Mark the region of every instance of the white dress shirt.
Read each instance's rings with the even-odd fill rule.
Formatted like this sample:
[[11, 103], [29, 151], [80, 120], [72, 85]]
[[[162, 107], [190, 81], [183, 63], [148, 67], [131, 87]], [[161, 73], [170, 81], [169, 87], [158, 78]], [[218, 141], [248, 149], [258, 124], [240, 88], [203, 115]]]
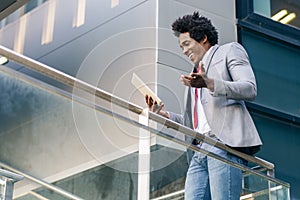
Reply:
[[[191, 86], [191, 95], [192, 103], [191, 101], [192, 109], [192, 116], [194, 116], [194, 108], [193, 110], [195, 103], [195, 90], [197, 89], [198, 91], [198, 100], [197, 104], [198, 122], [198, 127], [194, 130], [200, 133], [206, 133], [210, 131], [211, 131], [211, 129], [207, 121], [206, 116], [204, 112], [201, 100], [201, 91], [202, 89], [206, 89], [208, 88], [192, 88]], [[202, 61], [201, 61], [205, 67], [206, 64], [208, 64], [207, 58], [212, 48], [210, 48], [204, 55]]]

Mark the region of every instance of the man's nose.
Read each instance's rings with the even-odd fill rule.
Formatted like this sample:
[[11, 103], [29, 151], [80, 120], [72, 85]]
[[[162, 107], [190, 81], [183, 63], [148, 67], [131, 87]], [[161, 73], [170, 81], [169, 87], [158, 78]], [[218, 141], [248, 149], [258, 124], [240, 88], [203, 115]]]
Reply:
[[184, 47], [182, 51], [184, 55], [187, 55], [188, 49], [189, 48]]

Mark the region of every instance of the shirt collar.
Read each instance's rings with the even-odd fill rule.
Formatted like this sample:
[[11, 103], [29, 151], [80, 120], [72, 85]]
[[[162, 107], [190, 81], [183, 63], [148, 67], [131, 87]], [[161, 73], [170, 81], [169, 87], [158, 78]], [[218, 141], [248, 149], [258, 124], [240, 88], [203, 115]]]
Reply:
[[212, 51], [213, 47], [212, 49], [213, 46], [212, 45], [204, 55], [202, 59], [203, 66], [204, 64], [205, 66], [208, 56], [209, 56], [211, 51]]

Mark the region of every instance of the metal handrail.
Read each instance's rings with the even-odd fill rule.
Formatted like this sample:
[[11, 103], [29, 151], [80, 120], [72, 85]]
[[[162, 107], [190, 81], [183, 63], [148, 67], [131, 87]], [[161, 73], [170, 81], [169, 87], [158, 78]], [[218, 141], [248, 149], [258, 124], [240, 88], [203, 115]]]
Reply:
[[13, 182], [16, 182], [22, 180], [24, 177], [18, 174], [14, 173], [13, 172], [2, 169], [0, 169], [0, 176], [2, 176], [9, 179], [13, 180]]
[[[10, 60], [12, 60], [29, 68], [47, 76], [64, 84], [72, 87], [76, 86], [77, 88], [94, 95], [100, 98], [118, 105], [131, 111], [137, 114], [142, 114], [143, 108], [133, 103], [120, 98], [103, 90], [76, 78], [44, 64], [22, 55], [0, 45], [0, 54], [6, 57]], [[215, 146], [255, 164], [265, 167], [267, 169], [274, 169], [274, 164], [240, 152], [229, 147], [220, 142], [214, 140], [208, 137], [198, 133], [191, 129], [173, 121], [151, 112], [149, 114], [149, 118], [161, 124], [164, 124], [168, 127], [176, 130], [180, 129], [182, 133], [196, 138], [201, 141], [204, 141], [209, 144], [215, 145]]]
[[133, 121], [127, 117], [121, 115], [115, 112], [106, 109], [95, 103], [80, 97], [71, 94], [63, 90], [56, 88], [38, 80], [32, 78], [8, 68], [3, 65], [0, 70], [5, 73], [16, 78], [36, 87], [49, 91], [63, 97], [84, 105], [90, 108], [94, 109], [112, 117], [117, 118], [125, 122], [130, 124], [147, 130], [159, 136], [183, 146], [202, 153], [207, 154], [212, 157], [222, 161], [232, 166], [234, 166], [244, 171], [245, 173], [254, 174], [284, 186], [289, 188], [289, 184], [277, 179], [273, 178], [273, 176], [269, 176], [262, 173], [262, 171], [268, 170], [265, 168], [258, 165], [259, 169], [251, 168], [235, 163], [224, 158], [193, 145], [192, 146], [186, 142], [173, 137], [168, 134], [158, 130], [142, 124], [136, 121]]
[[[142, 114], [143, 108], [139, 106], [115, 96], [94, 86], [87, 83], [69, 75], [59, 71], [46, 65], [29, 58], [25, 56], [12, 51], [0, 45], [0, 54], [7, 57], [9, 59], [23, 65], [28, 68], [36, 71], [47, 76], [64, 84], [72, 87], [76, 86], [76, 87], [97, 97], [113, 103], [129, 110], [137, 114]], [[273, 170], [275, 165], [271, 163], [256, 157], [250, 156], [235, 150], [217, 141], [205, 136], [198, 133], [191, 129], [173, 121], [151, 112], [150, 111], [149, 116], [150, 119], [166, 126], [173, 129], [178, 130], [183, 134], [195, 137], [199, 140], [215, 146], [233, 154], [242, 158], [257, 165], [261, 166], [269, 170]], [[197, 147], [193, 146], [189, 146], [188, 144], [182, 144], [193, 150], [200, 151]], [[263, 176], [262, 173], [258, 172], [257, 173], [253, 170], [245, 168], [244, 170], [249, 171], [253, 173], [258, 175]], [[155, 130], [150, 130], [159, 135], [162, 132]], [[283, 182], [283, 185], [289, 187], [289, 184]], [[209, 152], [205, 152], [214, 157], [216, 157]], [[223, 160], [222, 158], [218, 158], [216, 159]], [[151, 127], [143, 127], [149, 129]], [[178, 141], [176, 142], [180, 143], [183, 141]], [[236, 165], [232, 163], [228, 164]], [[273, 177], [268, 177], [269, 179]], [[204, 150], [200, 150], [203, 152]]]
[[30, 69], [40, 73], [65, 85], [78, 88], [88, 93], [95, 95], [95, 96], [118, 105], [138, 114], [142, 113], [143, 108], [131, 102], [122, 99], [118, 97], [96, 87], [81, 80], [60, 71], [44, 64], [25, 56], [0, 45], [0, 55], [7, 57], [8, 59], [20, 64]]
[[0, 166], [11, 171], [20, 175], [34, 182], [51, 190], [61, 195], [70, 199], [77, 200], [83, 200], [83, 199], [73, 194], [68, 192], [45, 181], [28, 174], [21, 171], [6, 164], [2, 162], [0, 162]]
[[274, 164], [257, 157], [246, 154], [233, 149], [225, 145], [225, 144], [215, 140], [211, 138], [201, 134], [187, 127], [173, 121], [169, 119], [162, 118], [162, 117], [154, 113], [149, 113], [149, 118], [157, 122], [163, 123], [166, 127], [172, 128], [176, 130], [179, 130], [185, 134], [193, 137], [199, 140], [200, 141], [204, 141], [204, 142], [215, 146], [226, 151], [242, 158], [248, 161], [263, 167], [269, 170], [273, 170], [274, 168]]
[[150, 131], [155, 134], [168, 140], [172, 140], [172, 141], [192, 150], [207, 154], [212, 157], [222, 161], [228, 164], [236, 167], [248, 173], [254, 174], [289, 188], [289, 184], [277, 179], [273, 178], [272, 176], [268, 176], [262, 173], [266, 168], [260, 167], [257, 171], [257, 169], [250, 168], [239, 164], [237, 164], [217, 155], [200, 148], [196, 146], [190, 146], [190, 144], [173, 137], [163, 132], [145, 125], [139, 123], [130, 119], [119, 114], [106, 109], [93, 102], [87, 100], [71, 94], [63, 90], [56, 88], [38, 80], [32, 78], [8, 68], [3, 65], [0, 69], [3, 72], [7, 74], [15, 77], [32, 85], [37, 87], [51, 92], [66, 98], [71, 99], [86, 106], [101, 112], [119, 119], [131, 124]]

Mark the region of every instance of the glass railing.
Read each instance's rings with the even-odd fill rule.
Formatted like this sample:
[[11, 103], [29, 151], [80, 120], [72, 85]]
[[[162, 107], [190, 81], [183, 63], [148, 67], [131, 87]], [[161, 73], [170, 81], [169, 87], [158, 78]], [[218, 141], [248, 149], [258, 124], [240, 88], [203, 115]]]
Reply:
[[289, 199], [289, 188], [284, 186], [279, 183], [275, 181], [269, 180], [267, 180], [261, 177], [253, 175], [254, 174], [244, 174], [243, 185], [243, 195], [241, 196], [241, 200], [244, 199], [244, 200], [249, 199], [270, 199], [274, 200]]
[[[14, 199], [22, 200], [29, 199], [124, 199], [124, 195], [132, 200], [137, 198], [137, 146], [138, 129], [137, 124], [126, 123], [115, 118], [110, 111], [96, 105], [97, 119], [102, 123], [113, 121], [130, 131], [130, 137], [123, 136], [115, 139], [116, 135], [108, 133], [114, 131], [118, 136], [122, 135], [117, 127], [113, 128], [101, 124], [101, 129], [92, 130], [95, 127], [85, 127], [85, 122], [94, 120], [93, 116], [87, 117], [91, 112], [95, 112], [95, 105], [86, 100], [73, 96], [68, 92], [59, 89], [13, 70], [4, 66], [0, 66], [0, 72], [1, 85], [5, 85], [8, 90], [2, 90], [2, 96], [9, 96], [8, 102], [14, 101], [12, 107], [5, 110], [1, 109], [1, 120], [5, 126], [1, 126], [0, 136], [1, 146], [1, 158], [0, 167], [21, 175], [25, 178], [15, 184]], [[14, 120], [14, 124], [8, 122]]]
[[[184, 198], [184, 188], [185, 174], [181, 174], [180, 172], [186, 172], [188, 165], [185, 150], [189, 146], [182, 141], [177, 143], [177, 139], [171, 139], [171, 135], [175, 135], [168, 130], [168, 129], [164, 129], [159, 132], [153, 131], [165, 139], [160, 139], [158, 151], [154, 152], [151, 152], [151, 171], [151, 179], [157, 183], [153, 188], [157, 189], [150, 192], [150, 198], [153, 200], [159, 200], [182, 199]], [[234, 166], [243, 170], [243, 182], [241, 198], [240, 199], [254, 200], [258, 199], [260, 200], [271, 199], [273, 200], [290, 199], [289, 192], [289, 185], [282, 181], [274, 178], [274, 170], [268, 170], [265, 168], [249, 164], [249, 167], [239, 166]], [[193, 150], [202, 152], [219, 159], [216, 155], [191, 146]], [[162, 156], [159, 160], [154, 158], [158, 155]], [[235, 165], [225, 160], [229, 165]], [[177, 144], [181, 142], [181, 146]], [[178, 132], [176, 137], [182, 133], [178, 134]], [[171, 140], [164, 140], [168, 138]]]
[[[6, 171], [10, 173], [16, 174], [20, 177], [17, 183], [14, 184], [14, 188], [13, 188], [9, 191], [11, 191], [9, 195], [7, 195], [6, 189], [0, 191], [1, 198], [0, 199], [6, 200], [17, 199], [49, 199], [44, 197], [44, 196], [34, 189], [32, 188], [38, 188], [43, 186], [47, 188], [47, 190], [56, 195], [57, 196], [64, 197], [68, 199], [81, 200], [83, 199], [71, 193], [45, 181], [23, 172], [4, 163], [0, 162], [0, 164], [1, 168], [5, 168]], [[13, 192], [17, 187], [19, 190], [23, 190], [23, 193], [18, 195], [14, 192]], [[5, 184], [3, 184], [3, 188], [5, 188], [8, 186]], [[56, 198], [54, 199], [58, 199], [60, 198]], [[19, 193], [21, 192], [16, 192]]]
[[[242, 199], [289, 199], [289, 184], [274, 177], [274, 165], [262, 159], [244, 154], [234, 150], [217, 141], [197, 133], [190, 129], [158, 115], [82, 81], [4, 48], [0, 46], [0, 54], [28, 68], [43, 74], [67, 86], [76, 88], [77, 93], [72, 93], [47, 84], [3, 66], [0, 69], [4, 88], [11, 87], [7, 94], [11, 99], [14, 106], [7, 108], [7, 115], [0, 114], [2, 119], [9, 116], [11, 120], [16, 119], [18, 125], [9, 123], [9, 119], [1, 132], [1, 167], [24, 176], [24, 180], [15, 183], [14, 198], [20, 200], [33, 199], [183, 199], [185, 175], [188, 166], [186, 155], [186, 149], [201, 152], [244, 171]], [[188, 144], [183, 139], [185, 135], [193, 136], [202, 141], [220, 148], [245, 159], [249, 162], [249, 166], [239, 165], [198, 147]], [[16, 96], [11, 95], [13, 90]]]

